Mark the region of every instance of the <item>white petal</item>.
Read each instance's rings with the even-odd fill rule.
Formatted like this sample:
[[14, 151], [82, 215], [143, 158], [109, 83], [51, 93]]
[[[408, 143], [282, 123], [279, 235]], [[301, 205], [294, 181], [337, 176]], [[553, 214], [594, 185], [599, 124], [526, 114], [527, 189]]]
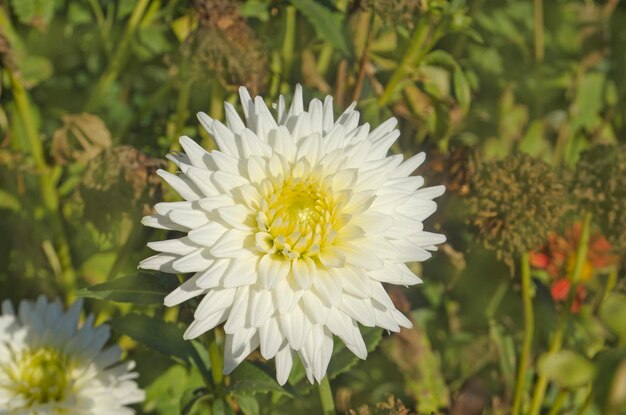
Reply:
[[210, 315], [223, 310], [232, 305], [236, 292], [236, 288], [224, 289], [218, 289], [211, 289], [203, 298], [194, 312], [194, 318], [197, 320], [204, 320]]
[[221, 219], [225, 221], [229, 225], [236, 229], [243, 230], [248, 230], [252, 229], [254, 221], [253, 212], [246, 207], [240, 204], [222, 207], [217, 209], [217, 212]]
[[186, 340], [190, 340], [196, 338], [201, 335], [214, 328], [225, 320], [228, 314], [228, 309], [218, 311], [213, 314], [207, 316], [201, 320], [194, 320], [187, 329], [182, 337]]
[[254, 284], [258, 278], [256, 271], [256, 256], [252, 255], [243, 256], [229, 261], [229, 265], [225, 273], [224, 271], [222, 285], [225, 287], [237, 287]]
[[188, 234], [189, 240], [196, 244], [204, 246], [209, 247], [213, 246], [220, 237], [229, 229], [220, 223], [215, 221], [212, 221], [198, 228], [191, 230]]
[[324, 304], [320, 299], [317, 294], [310, 290], [308, 290], [303, 293], [302, 297], [302, 301], [304, 308], [305, 313], [309, 316], [310, 320], [319, 324], [325, 325], [330, 313], [331, 307]]
[[201, 271], [206, 269], [213, 264], [214, 258], [210, 256], [205, 248], [200, 248], [178, 259], [172, 263], [172, 267], [177, 271], [182, 273], [191, 272], [196, 272]]
[[265, 323], [267, 319], [271, 316], [274, 310], [274, 305], [272, 299], [271, 291], [260, 288], [262, 289], [253, 290], [250, 296], [250, 304], [248, 310], [249, 315], [248, 316], [250, 322], [253, 327], [259, 327]]
[[371, 302], [367, 299], [359, 298], [346, 294], [344, 294], [342, 299], [341, 308], [351, 318], [368, 327], [372, 327], [375, 325], [376, 319]]
[[249, 233], [234, 229], [230, 229], [223, 234], [211, 249], [211, 254], [216, 257], [221, 258], [235, 258], [242, 254], [245, 243], [245, 239], [249, 236]]
[[416, 170], [425, 160], [426, 156], [424, 152], [421, 152], [404, 161], [392, 174], [392, 177], [399, 177], [408, 176]]
[[239, 116], [236, 110], [232, 104], [228, 102], [224, 102], [225, 110], [225, 114], [228, 128], [232, 130], [235, 134], [239, 134], [245, 127], [245, 125]]
[[260, 348], [262, 356], [266, 359], [270, 359], [274, 357], [278, 351], [284, 340], [279, 328], [276, 318], [269, 318], [259, 329]]
[[191, 181], [183, 176], [173, 174], [159, 168], [156, 173], [162, 178], [178, 193], [186, 200], [197, 200], [203, 196], [197, 187], [190, 182]]
[[229, 334], [232, 334], [243, 327], [246, 322], [247, 311], [250, 300], [250, 288], [247, 286], [238, 287], [229, 317], [224, 327], [224, 331]]
[[316, 276], [316, 266], [312, 259], [308, 257], [302, 257], [293, 260], [291, 269], [296, 282], [300, 288], [304, 289], [308, 289], [313, 282]]
[[284, 385], [287, 381], [289, 377], [293, 363], [293, 353], [290, 347], [286, 343], [279, 351], [276, 355], [275, 359], [277, 380], [280, 385]]
[[181, 257], [180, 256], [171, 254], [157, 254], [141, 261], [139, 265], [140, 268], [150, 270], [158, 270], [163, 272], [174, 273], [178, 272], [172, 268], [172, 263]]
[[251, 352], [259, 346], [259, 341], [258, 336], [256, 333], [245, 345], [245, 347], [238, 356], [234, 356], [231, 348], [232, 340], [233, 335], [226, 335], [224, 367], [223, 373], [227, 375], [231, 373]]
[[285, 335], [290, 347], [294, 350], [298, 350], [303, 347], [305, 341], [311, 328], [311, 323], [301, 307], [296, 306], [291, 313], [285, 314], [280, 314], [279, 318], [281, 331]]
[[398, 122], [395, 117], [392, 117], [387, 120], [381, 124], [369, 134], [369, 140], [374, 141], [378, 140], [380, 138], [384, 135], [392, 131], [396, 126]]
[[182, 209], [171, 210], [168, 216], [173, 222], [190, 229], [201, 227], [209, 222], [209, 218], [205, 212], [201, 210], [197, 209], [182, 210]]
[[264, 287], [271, 290], [278, 282], [285, 279], [289, 273], [290, 269], [290, 262], [279, 255], [273, 254], [266, 254], [260, 259], [258, 271], [260, 279], [263, 283]]
[[210, 158], [209, 153], [188, 136], [183, 136], [178, 139], [181, 145], [188, 157], [192, 165], [199, 168], [205, 168], [206, 170], [208, 164], [206, 160]]
[[300, 115], [304, 110], [302, 92], [302, 88], [300, 84], [297, 84], [295, 88], [294, 93], [289, 111], [288, 110], [287, 118]]
[[213, 121], [212, 125], [213, 131], [212, 135], [220, 151], [234, 157], [239, 157], [239, 152], [237, 146], [235, 142], [235, 137], [232, 131], [218, 121]]
[[340, 304], [342, 295], [342, 288], [338, 281], [334, 278], [326, 271], [318, 270], [317, 276], [314, 280], [314, 286], [316, 291], [320, 296], [323, 301], [330, 305], [336, 305]]
[[151, 215], [143, 217], [141, 221], [142, 225], [158, 229], [170, 230], [175, 231], [186, 232], [189, 228], [176, 223], [167, 217], [159, 215]]
[[197, 249], [198, 245], [194, 244], [188, 237], [183, 237], [183, 238], [159, 241], [148, 242], [147, 246], [154, 251], [179, 255], [185, 255]]
[[164, 300], [164, 304], [169, 307], [175, 306], [206, 292], [206, 290], [196, 287], [196, 282], [198, 278], [198, 275], [195, 275], [186, 281], [179, 287], [166, 296]]

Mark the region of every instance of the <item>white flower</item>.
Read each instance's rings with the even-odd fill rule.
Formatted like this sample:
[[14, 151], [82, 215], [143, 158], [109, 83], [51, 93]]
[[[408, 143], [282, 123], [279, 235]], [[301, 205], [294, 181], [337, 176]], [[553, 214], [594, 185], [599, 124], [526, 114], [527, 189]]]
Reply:
[[240, 88], [245, 124], [230, 103], [225, 103], [227, 126], [199, 112], [200, 123], [214, 138], [219, 150], [207, 152], [187, 136], [179, 140], [186, 154], [168, 155], [182, 172], [176, 175], [163, 171], [158, 172], [186, 201], [156, 204], [156, 215], [144, 217], [143, 225], [186, 233], [181, 238], [148, 243], [158, 254], [143, 261], [139, 267], [173, 273], [194, 273], [192, 277], [165, 298], [165, 305], [174, 306], [192, 298], [202, 297], [184, 338], [192, 339], [225, 322], [225, 373], [229, 373], [258, 346], [265, 359], [275, 358], [278, 381], [283, 385], [289, 376], [295, 351], [301, 358], [310, 381], [323, 379], [333, 350], [333, 334], [339, 337], [354, 354], [363, 359], [368, 354], [357, 323], [395, 331], [412, 323], [395, 308], [381, 283], [409, 285], [421, 282], [404, 263], [427, 260], [435, 245], [445, 241], [445, 236], [424, 231], [422, 221], [437, 209], [432, 199], [444, 193], [444, 186], [422, 188], [424, 178], [410, 175], [425, 159], [423, 152], [404, 161], [401, 155], [386, 156], [399, 134], [393, 117], [371, 132], [369, 124], [359, 125], [359, 113], [352, 104], [335, 122], [331, 97], [311, 100], [308, 111], [304, 111], [301, 88], [297, 86], [289, 111], [280, 96], [275, 119], [259, 96], [252, 100], [246, 88]]
[[138, 376], [130, 370], [135, 366], [133, 362], [120, 363], [120, 350], [116, 347], [104, 347], [110, 335], [108, 326], [93, 327], [93, 316], [89, 316], [81, 327], [77, 326], [83, 302], [77, 301], [66, 313], [59, 302], [48, 302], [42, 295], [36, 302], [22, 301], [16, 313], [9, 301], [3, 302], [0, 318], [0, 415], [87, 415], [134, 414], [126, 405], [141, 402], [144, 398], [144, 392], [140, 390], [134, 380]]

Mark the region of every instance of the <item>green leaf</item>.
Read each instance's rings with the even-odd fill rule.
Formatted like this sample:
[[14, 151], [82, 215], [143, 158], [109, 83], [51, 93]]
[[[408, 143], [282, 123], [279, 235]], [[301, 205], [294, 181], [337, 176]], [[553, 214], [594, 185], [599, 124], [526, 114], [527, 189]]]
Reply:
[[195, 390], [203, 386], [202, 378], [197, 370], [190, 370], [181, 365], [175, 364], [155, 379], [146, 390], [146, 400], [144, 406], [145, 411], [152, 413], [154, 411], [160, 414], [175, 414], [180, 412], [180, 406], [181, 396], [185, 396], [187, 390]]
[[231, 382], [228, 388], [229, 393], [242, 394], [251, 394], [273, 392], [280, 392], [291, 396], [291, 393], [279, 385], [273, 376], [269, 374], [259, 367], [252, 363], [244, 361], [235, 369], [231, 376]]
[[454, 93], [459, 104], [461, 108], [464, 112], [467, 112], [469, 108], [471, 100], [471, 91], [466, 77], [464, 72], [460, 67], [456, 67], [453, 73], [453, 77]]
[[213, 402], [211, 412], [214, 415], [235, 415], [230, 406], [227, 402], [222, 399], [218, 399], [214, 401]]
[[210, 391], [205, 387], [197, 387], [186, 390], [182, 395], [180, 401], [180, 411], [181, 415], [189, 415], [193, 413], [192, 410], [196, 408], [196, 403], [201, 401], [210, 397]]
[[19, 211], [21, 207], [21, 204], [18, 198], [17, 198], [7, 191], [0, 188], [0, 209], [6, 209], [14, 211]]
[[459, 66], [456, 60], [452, 55], [447, 52], [443, 50], [434, 50], [427, 55], [424, 59], [424, 63], [430, 65], [434, 65], [443, 67], [450, 70], [453, 70], [459, 67]]
[[42, 56], [28, 55], [21, 60], [20, 65], [22, 76], [32, 87], [50, 78], [53, 73], [53, 66], [50, 60]]
[[585, 358], [572, 351], [566, 350], [553, 353], [548, 353], [543, 355], [539, 358], [538, 365], [539, 372], [546, 376], [550, 380], [562, 387], [571, 388], [582, 386], [591, 381], [594, 375], [594, 366]]
[[605, 80], [605, 75], [598, 72], [586, 73], [582, 78], [578, 87], [575, 101], [573, 109], [571, 129], [575, 131], [580, 128], [584, 128], [589, 129], [593, 127], [597, 119], [602, 108], [603, 100], [603, 95]]
[[601, 304], [599, 312], [599, 316], [603, 323], [624, 342], [626, 339], [626, 295], [613, 292], [610, 292]]
[[92, 298], [102, 300], [140, 304], [162, 304], [165, 296], [179, 285], [175, 276], [164, 274], [143, 274], [121, 277], [101, 284], [95, 285], [81, 290], [76, 294], [81, 297]]
[[[333, 353], [327, 372], [327, 376], [332, 379], [345, 372], [357, 364], [360, 359], [356, 356], [347, 348], [343, 342], [336, 340]], [[379, 344], [382, 338], [382, 329], [377, 328], [363, 327], [362, 332], [363, 338], [367, 348], [368, 352], [372, 352]]]
[[11, 5], [20, 22], [24, 24], [38, 24], [39, 20], [45, 24], [49, 23], [53, 15], [55, 4], [55, 0], [12, 0]]
[[194, 360], [198, 358], [197, 353], [190, 342], [183, 340], [183, 330], [175, 324], [163, 321], [157, 318], [145, 316], [137, 314], [130, 314], [116, 319], [111, 320], [109, 324], [113, 329], [134, 339], [149, 348], [168, 356], [180, 358], [185, 361]]
[[270, 18], [270, 12], [268, 11], [269, 3], [263, 2], [259, 0], [248, 0], [240, 5], [240, 11], [241, 15], [247, 18], [257, 18], [263, 22], [267, 22]]
[[595, 360], [597, 367], [596, 376], [593, 386], [594, 398], [601, 411], [602, 414], [612, 414], [623, 413], [626, 400], [626, 349], [611, 350], [600, 354]]
[[344, 16], [340, 13], [334, 12], [312, 0], [290, 0], [296, 9], [304, 15], [314, 28], [318, 36], [331, 44], [344, 55], [350, 54], [345, 35], [342, 29], [344, 26]]
[[254, 396], [241, 394], [235, 394], [235, 399], [239, 407], [244, 415], [260, 415], [260, 406], [258, 402]]
[[548, 142], [544, 138], [544, 132], [545, 128], [543, 120], [534, 120], [528, 127], [521, 140], [520, 140], [518, 149], [522, 152], [526, 153], [536, 158], [541, 159], [547, 162], [550, 162], [552, 155], [552, 148]]

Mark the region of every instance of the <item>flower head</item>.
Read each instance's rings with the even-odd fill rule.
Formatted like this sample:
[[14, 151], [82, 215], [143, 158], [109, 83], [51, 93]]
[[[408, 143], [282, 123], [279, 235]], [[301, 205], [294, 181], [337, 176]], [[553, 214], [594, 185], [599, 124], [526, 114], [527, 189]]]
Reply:
[[77, 302], [65, 313], [59, 302], [49, 302], [42, 296], [35, 302], [21, 301], [17, 314], [8, 300], [3, 303], [0, 318], [0, 414], [58, 415], [67, 414], [79, 415], [130, 414], [135, 412], [125, 406], [143, 401], [144, 395], [133, 379], [138, 376], [131, 371], [134, 366], [134, 362], [120, 363], [120, 350], [116, 347], [103, 348], [109, 337], [109, 330], [107, 326], [92, 327], [93, 317], [89, 317], [81, 328], [76, 327], [83, 303]]
[[[573, 274], [576, 261], [576, 256], [581, 234], [581, 223], [577, 222], [571, 227], [566, 229], [564, 237], [552, 231], [548, 235], [547, 242], [540, 248], [530, 253], [531, 265], [538, 269], [544, 269], [553, 279], [568, 278]], [[588, 245], [587, 256], [584, 262], [580, 278], [582, 282], [589, 280], [593, 275], [595, 271], [600, 270], [616, 265], [619, 259], [612, 251], [612, 246], [600, 232], [597, 230], [590, 235]]]
[[[547, 242], [540, 248], [530, 253], [531, 264], [534, 268], [545, 270], [552, 279], [551, 294], [554, 301], [562, 303], [568, 301], [572, 283], [571, 278], [574, 272], [578, 247], [582, 230], [581, 222], [577, 222], [572, 226], [566, 229], [564, 237], [552, 231], [548, 235]], [[589, 238], [587, 254], [581, 270], [580, 279], [581, 284], [577, 285], [571, 308], [572, 312], [578, 312], [586, 296], [586, 290], [584, 283], [592, 278], [597, 271], [616, 265], [620, 259], [612, 251], [611, 245], [597, 229]]]
[[523, 153], [510, 155], [504, 160], [482, 164], [474, 176], [472, 185], [473, 189], [469, 201], [473, 219], [472, 223], [477, 228], [479, 239], [487, 248], [495, 250], [499, 257], [510, 263], [514, 255], [534, 249], [543, 241], [550, 230], [554, 229], [567, 208], [564, 203], [565, 192], [557, 174], [550, 166]]
[[617, 146], [607, 145], [597, 145], [582, 153], [575, 170], [572, 182], [572, 193], [582, 208], [592, 213], [616, 252], [623, 252], [626, 248], [626, 193], [626, 145]]
[[169, 307], [202, 295], [185, 338], [194, 338], [225, 321], [225, 373], [229, 373], [258, 346], [264, 358], [275, 358], [279, 383], [285, 383], [291, 370], [294, 353], [300, 356], [310, 381], [323, 379], [333, 350], [333, 334], [339, 337], [355, 355], [365, 359], [367, 351], [357, 323], [397, 331], [411, 322], [395, 308], [381, 283], [409, 285], [421, 282], [404, 263], [427, 260], [445, 236], [424, 231], [422, 221], [436, 210], [435, 198], [444, 192], [443, 186], [422, 188], [423, 178], [410, 175], [424, 160], [423, 152], [404, 161], [402, 155], [387, 156], [387, 152], [399, 135], [392, 118], [371, 132], [368, 124], [359, 125], [359, 114], [352, 105], [335, 121], [331, 96], [322, 102], [314, 98], [305, 112], [299, 85], [288, 111], [281, 96], [274, 119], [261, 97], [251, 98], [246, 89], [239, 89], [245, 117], [245, 125], [231, 105], [226, 103], [227, 126], [201, 112], [198, 119], [215, 140], [220, 150], [207, 152], [186, 136], [179, 140], [186, 153], [168, 156], [182, 170], [178, 176], [163, 171], [159, 174], [186, 200], [155, 205], [156, 215], [143, 218], [144, 225], [186, 233], [181, 238], [149, 243], [150, 247], [160, 253], [143, 261], [140, 267], [175, 273], [194, 272], [193, 276], [164, 299]]

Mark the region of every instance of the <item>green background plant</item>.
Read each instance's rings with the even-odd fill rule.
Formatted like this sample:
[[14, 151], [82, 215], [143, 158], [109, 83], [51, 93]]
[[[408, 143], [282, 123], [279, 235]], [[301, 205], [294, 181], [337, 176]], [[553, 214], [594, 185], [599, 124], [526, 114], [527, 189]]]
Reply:
[[[0, 298], [16, 301], [43, 293], [69, 301], [87, 296], [87, 309], [111, 324], [118, 341], [137, 363], [148, 398], [138, 411], [145, 414], [208, 413], [320, 413], [319, 400], [298, 366], [284, 388], [275, 383], [272, 366], [255, 355], [225, 379], [216, 368], [224, 333], [189, 342], [182, 341], [182, 330], [192, 317], [193, 303], [173, 310], [162, 307], [162, 299], [179, 281], [173, 276], [137, 273], [137, 263], [150, 254], [145, 243], [165, 235], [141, 227], [140, 218], [157, 201], [175, 197], [153, 174], [157, 168], [171, 168], [162, 159], [167, 152], [178, 150], [178, 135], [198, 138], [207, 149], [214, 145], [193, 116], [199, 110], [223, 118], [222, 101], [236, 103], [238, 85], [245, 85], [271, 103], [301, 82], [307, 99], [332, 95], [339, 110], [356, 100], [363, 120], [375, 126], [391, 116], [397, 117], [402, 134], [392, 151], [408, 155], [425, 150], [430, 161], [419, 172], [432, 184], [446, 183], [448, 190], [429, 226], [442, 230], [449, 240], [434, 259], [415, 269], [424, 277], [425, 285], [391, 291], [396, 304], [413, 319], [415, 327], [393, 336], [373, 329], [364, 333], [371, 355], [361, 362], [338, 344], [328, 374], [338, 412], [379, 413], [373, 406], [391, 393], [416, 413], [509, 414], [517, 393], [520, 412], [617, 414], [624, 410], [626, 306], [623, 260], [607, 269], [594, 269], [594, 278], [584, 282], [588, 296], [579, 314], [551, 300], [549, 276], [537, 269], [520, 285], [521, 252], [508, 267], [478, 243], [465, 199], [472, 189], [472, 175], [478, 165], [522, 152], [548, 163], [567, 183], [582, 151], [597, 144], [624, 145], [626, 140], [626, 6], [617, 0], [448, 0], [204, 0], [76, 0], [0, 0]], [[566, 198], [568, 213], [553, 231], [560, 232], [583, 217], [587, 232], [606, 222]], [[520, 352], [529, 363], [518, 381]], [[588, 248], [582, 237], [577, 249], [580, 262]], [[570, 276], [576, 284], [581, 271], [577, 265]]]

